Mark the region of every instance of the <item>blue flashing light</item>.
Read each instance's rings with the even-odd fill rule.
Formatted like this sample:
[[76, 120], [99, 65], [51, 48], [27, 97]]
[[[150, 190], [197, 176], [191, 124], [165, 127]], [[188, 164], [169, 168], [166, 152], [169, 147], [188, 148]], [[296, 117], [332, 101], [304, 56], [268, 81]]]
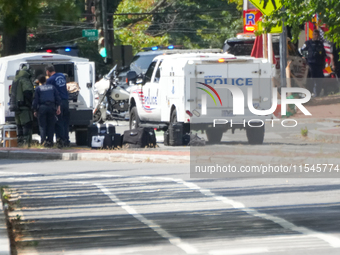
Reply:
[[168, 46], [168, 49], [174, 49], [174, 47], [175, 46], [172, 45]]
[[155, 46], [151, 48], [153, 51], [158, 50], [158, 48], [159, 47]]
[[65, 52], [70, 52], [72, 50], [69, 48], [65, 48]]

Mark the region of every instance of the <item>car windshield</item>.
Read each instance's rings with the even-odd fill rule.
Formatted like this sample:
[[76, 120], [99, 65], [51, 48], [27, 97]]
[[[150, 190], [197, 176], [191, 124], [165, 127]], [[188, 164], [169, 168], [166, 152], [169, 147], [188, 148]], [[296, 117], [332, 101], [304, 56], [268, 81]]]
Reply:
[[233, 46], [229, 47], [228, 52], [229, 53], [236, 56], [250, 56], [252, 51], [253, 45], [254, 44], [234, 44]]
[[[253, 48], [254, 43], [253, 42], [251, 43], [248, 42], [245, 44], [242, 42], [238, 43], [233, 43], [227, 50], [227, 52], [233, 55], [238, 56], [250, 56]], [[273, 42], [273, 49], [274, 55], [279, 55], [279, 43], [277, 42]]]
[[160, 54], [151, 54], [149, 55], [138, 55], [134, 56], [130, 65], [131, 70], [138, 72], [136, 73], [145, 72], [154, 58]]

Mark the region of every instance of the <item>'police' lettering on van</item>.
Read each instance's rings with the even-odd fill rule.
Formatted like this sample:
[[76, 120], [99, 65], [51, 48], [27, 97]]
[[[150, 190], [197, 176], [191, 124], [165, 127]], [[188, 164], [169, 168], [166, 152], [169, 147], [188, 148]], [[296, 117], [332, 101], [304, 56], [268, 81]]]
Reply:
[[251, 86], [253, 85], [253, 81], [252, 78], [217, 78], [213, 79], [205, 79], [205, 82], [206, 84], [219, 85], [225, 84], [226, 85], [247, 86]]

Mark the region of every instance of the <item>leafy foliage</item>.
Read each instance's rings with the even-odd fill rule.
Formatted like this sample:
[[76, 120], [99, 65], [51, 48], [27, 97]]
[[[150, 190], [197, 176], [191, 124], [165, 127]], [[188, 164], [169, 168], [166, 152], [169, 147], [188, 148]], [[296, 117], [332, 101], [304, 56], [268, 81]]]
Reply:
[[36, 26], [39, 22], [39, 14], [49, 15], [59, 21], [64, 20], [76, 20], [79, 16], [80, 12], [78, 2], [77, 0], [29, 0], [24, 1], [20, 0], [0, 0], [0, 18], [2, 22], [2, 30], [10, 31], [15, 34], [17, 30], [24, 27], [31, 27]]
[[[152, 22], [152, 15], [123, 15], [119, 16], [116, 16], [114, 22], [115, 34], [115, 38], [120, 44], [125, 45], [132, 45], [134, 49], [138, 49], [149, 46], [154, 45], [159, 45], [168, 44], [168, 36], [153, 37], [145, 33], [148, 28]], [[118, 7], [116, 14], [123, 13], [143, 13], [148, 12], [152, 9], [154, 1], [150, 0], [143, 1], [123, 0]]]
[[[282, 24], [282, 20], [284, 20], [285, 24], [291, 27], [292, 29], [293, 40], [296, 41], [301, 30], [301, 25], [302, 25], [309, 21], [312, 21], [315, 15], [317, 13], [320, 24], [326, 24], [329, 30], [325, 35], [331, 41], [337, 43], [340, 47], [340, 2], [337, 0], [283, 0], [284, 9], [278, 10], [274, 12], [268, 16], [264, 16], [265, 21], [264, 25], [267, 31], [269, 31], [271, 27], [277, 24]], [[267, 2], [270, 0], [265, 0], [263, 1]]]
[[143, 13], [147, 12], [152, 14], [143, 16], [133, 15], [116, 16], [114, 25], [115, 29], [115, 37], [118, 38], [121, 44], [132, 44], [136, 52], [144, 47], [148, 47], [156, 45], [182, 45], [188, 48], [201, 48], [216, 47], [221, 48], [225, 39], [234, 35], [238, 32], [242, 32], [242, 25], [241, 12], [236, 9], [236, 4], [231, 4], [225, 0], [180, 0], [167, 1], [161, 0], [154, 1], [150, 0], [143, 1], [123, 0], [119, 6], [117, 13]]
[[[124, 13], [141, 13], [141, 15], [114, 15], [115, 45], [132, 45], [135, 52], [142, 48], [157, 45], [182, 45], [188, 48], [206, 48], [213, 47], [221, 48], [225, 39], [242, 31], [242, 17], [241, 12], [236, 3], [231, 3], [226, 0], [120, 0], [114, 1], [108, 0], [109, 9], [115, 10], [115, 14]], [[28, 35], [27, 50], [32, 51], [36, 46], [78, 43], [84, 57], [92, 56], [91, 58], [102, 65], [101, 60], [95, 52], [99, 50], [95, 42], [87, 42], [81, 35], [81, 30], [94, 28], [94, 23], [86, 22], [82, 15], [84, 8], [84, 0], [0, 0], [0, 19], [2, 26], [2, 30], [10, 31], [14, 34], [22, 28], [28, 28]], [[96, 4], [100, 3], [96, 0]], [[239, 2], [242, 0], [234, 0]]]

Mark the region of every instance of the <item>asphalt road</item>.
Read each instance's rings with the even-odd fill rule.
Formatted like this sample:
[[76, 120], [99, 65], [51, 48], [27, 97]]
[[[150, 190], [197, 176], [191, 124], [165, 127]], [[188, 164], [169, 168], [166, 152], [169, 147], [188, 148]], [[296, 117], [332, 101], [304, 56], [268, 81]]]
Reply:
[[217, 255], [252, 254], [318, 254], [340, 254], [340, 178], [316, 179], [281, 178], [263, 179], [255, 178], [225, 179], [194, 179], [189, 177], [189, 165], [143, 164], [130, 164], [103, 162], [67, 161], [41, 162], [0, 160], [0, 184], [9, 186], [13, 193], [18, 195], [20, 209], [11, 212], [12, 216], [20, 215], [20, 223], [23, 229], [18, 240], [18, 254], [146, 254], [150, 255], [199, 254]]

